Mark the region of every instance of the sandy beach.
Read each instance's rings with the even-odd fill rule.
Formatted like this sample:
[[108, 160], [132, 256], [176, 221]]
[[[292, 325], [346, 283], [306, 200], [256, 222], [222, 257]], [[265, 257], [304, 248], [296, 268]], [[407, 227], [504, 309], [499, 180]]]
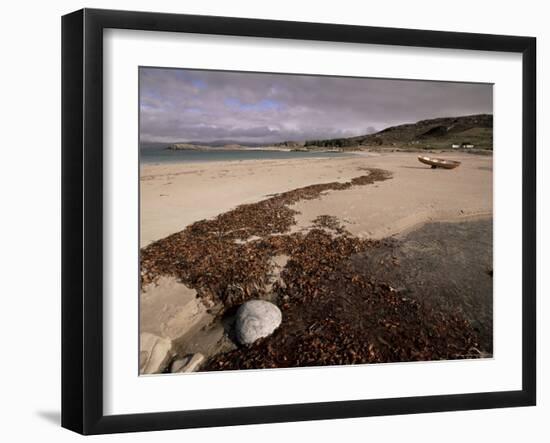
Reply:
[[[442, 155], [462, 163], [454, 170], [432, 169], [418, 162], [416, 153], [393, 153], [362, 153], [343, 158], [240, 161], [145, 165], [141, 169], [141, 290], [140, 317], [142, 340], [149, 348], [142, 355], [161, 355], [157, 361], [145, 357], [140, 365], [144, 373], [202, 370], [217, 370], [485, 357], [492, 355], [492, 156], [446, 153]], [[249, 300], [265, 300], [280, 307], [284, 321], [272, 336], [251, 347], [239, 347], [234, 336], [235, 309]]]
[[462, 161], [461, 167], [453, 170], [432, 169], [418, 162], [416, 153], [395, 153], [381, 154], [371, 153], [345, 158], [326, 158], [286, 160], [260, 160], [233, 162], [143, 165], [141, 169], [141, 247], [146, 246], [152, 242], [182, 230], [193, 222], [214, 217], [242, 204], [257, 202], [271, 195], [314, 184], [347, 181], [364, 173], [364, 168], [378, 168], [392, 172], [393, 179], [367, 187], [357, 187], [341, 191], [328, 191], [318, 199], [298, 202], [293, 208], [300, 212], [296, 217], [297, 224], [293, 230], [307, 228], [318, 215], [335, 215], [352, 234], [365, 238], [380, 238], [397, 234], [426, 222], [464, 219], [492, 215], [492, 156], [446, 153], [444, 157]]

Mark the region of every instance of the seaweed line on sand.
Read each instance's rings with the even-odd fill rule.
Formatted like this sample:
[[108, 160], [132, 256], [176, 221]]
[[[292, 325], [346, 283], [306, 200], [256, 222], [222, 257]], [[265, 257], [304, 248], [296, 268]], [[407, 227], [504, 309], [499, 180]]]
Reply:
[[[273, 335], [248, 346], [211, 357], [202, 370], [248, 369], [443, 359], [480, 357], [476, 332], [459, 314], [440, 312], [402, 295], [386, 283], [373, 280], [367, 272], [353, 271], [350, 258], [360, 252], [383, 246], [392, 240], [371, 241], [353, 237], [332, 217], [322, 216], [315, 220], [311, 229], [306, 232], [289, 233], [296, 212], [288, 207], [298, 201], [318, 198], [325, 191], [337, 191], [390, 179], [390, 172], [371, 168], [367, 173], [344, 183], [336, 182], [312, 185], [275, 195], [257, 203], [242, 205], [213, 219], [197, 221], [180, 232], [153, 243], [141, 250], [141, 285], [153, 282], [161, 275], [172, 275], [197, 291], [198, 296], [214, 304], [222, 304], [225, 311], [252, 298], [264, 298], [268, 295], [283, 311], [283, 322]], [[289, 258], [276, 283], [270, 282], [274, 256], [286, 254]]]
[[[392, 178], [389, 172], [377, 169], [370, 169], [368, 174], [357, 177], [347, 182], [334, 182], [307, 186], [278, 194], [256, 203], [241, 205], [212, 219], [195, 222], [182, 231], [155, 242], [141, 250], [141, 283], [146, 284], [156, 280], [160, 275], [171, 275], [178, 278], [187, 285], [196, 289], [201, 297], [213, 296], [220, 298], [222, 302], [227, 303], [227, 292], [236, 284], [248, 293], [263, 286], [270, 266], [269, 257], [278, 252], [264, 242], [269, 236], [285, 234], [295, 223], [294, 215], [297, 213], [288, 206], [301, 200], [317, 199], [323, 192], [349, 189], [353, 186], [361, 186]], [[252, 237], [260, 237], [262, 241], [239, 242]]]

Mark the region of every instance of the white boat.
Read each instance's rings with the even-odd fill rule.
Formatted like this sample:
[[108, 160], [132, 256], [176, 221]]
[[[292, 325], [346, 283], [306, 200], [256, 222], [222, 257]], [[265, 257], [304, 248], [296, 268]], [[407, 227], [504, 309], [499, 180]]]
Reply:
[[459, 166], [462, 162], [457, 161], [438, 158], [434, 158], [425, 156], [418, 156], [418, 160], [422, 163], [429, 165], [433, 168], [439, 168], [437, 167], [448, 169], [453, 169]]

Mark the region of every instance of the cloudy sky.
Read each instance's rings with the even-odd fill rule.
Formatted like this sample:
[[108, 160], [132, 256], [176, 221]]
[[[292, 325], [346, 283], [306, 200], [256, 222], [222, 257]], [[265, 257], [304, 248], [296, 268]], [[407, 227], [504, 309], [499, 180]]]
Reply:
[[252, 143], [267, 143], [291, 140], [300, 141], [308, 139], [344, 137], [366, 134], [397, 124], [414, 122], [427, 118], [485, 113], [492, 113], [492, 89], [491, 85], [456, 83], [292, 75], [149, 68], [140, 68], [140, 141], [148, 142], [204, 141], [229, 140]]

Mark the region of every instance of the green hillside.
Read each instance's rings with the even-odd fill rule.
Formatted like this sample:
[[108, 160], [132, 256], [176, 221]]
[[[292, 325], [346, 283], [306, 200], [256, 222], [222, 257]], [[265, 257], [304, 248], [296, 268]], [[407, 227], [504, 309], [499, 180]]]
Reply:
[[406, 124], [390, 127], [376, 133], [356, 137], [319, 140], [308, 140], [303, 144], [303, 148], [308, 150], [318, 148], [339, 148], [347, 150], [366, 148], [383, 148], [390, 147], [404, 149], [451, 149], [453, 144], [458, 145], [466, 144], [471, 145], [476, 149], [493, 150], [493, 116], [488, 114], [475, 115], [456, 117], [448, 117], [425, 120], [410, 124]]

